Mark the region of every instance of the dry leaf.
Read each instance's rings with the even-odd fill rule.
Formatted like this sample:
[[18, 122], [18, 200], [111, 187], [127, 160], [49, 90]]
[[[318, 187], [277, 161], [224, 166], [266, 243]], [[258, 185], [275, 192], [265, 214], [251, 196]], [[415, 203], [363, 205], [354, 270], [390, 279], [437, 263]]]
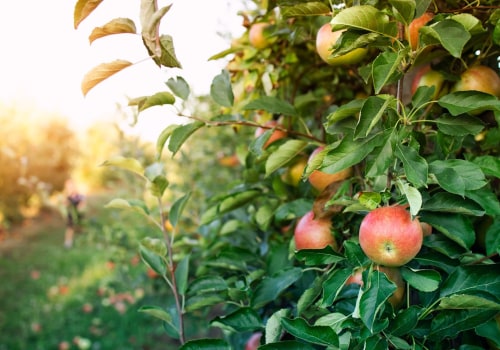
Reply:
[[93, 10], [104, 0], [78, 0], [77, 4], [75, 5], [74, 14], [74, 28], [77, 29], [78, 25], [89, 15], [93, 12]]
[[99, 83], [108, 78], [114, 74], [133, 64], [131, 62], [124, 60], [114, 60], [116, 61], [101, 64], [91, 69], [84, 77], [81, 86], [82, 91], [84, 96], [95, 86]]
[[125, 18], [115, 18], [101, 27], [94, 28], [89, 38], [90, 44], [97, 39], [110, 35], [119, 34], [123, 34], [127, 33], [132, 34], [136, 34], [136, 28], [135, 24], [131, 19]]

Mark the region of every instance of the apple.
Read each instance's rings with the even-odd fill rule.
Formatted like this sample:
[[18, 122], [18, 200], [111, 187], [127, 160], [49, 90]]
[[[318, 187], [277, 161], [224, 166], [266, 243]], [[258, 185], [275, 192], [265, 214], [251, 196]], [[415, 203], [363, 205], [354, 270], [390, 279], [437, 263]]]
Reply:
[[248, 340], [245, 345], [245, 350], [257, 350], [260, 345], [260, 340], [262, 336], [262, 333], [260, 332], [255, 332], [257, 333], [253, 333]]
[[[341, 181], [346, 179], [352, 176], [353, 172], [353, 168], [349, 167], [336, 173], [330, 174], [316, 169], [310, 174], [308, 179], [310, 183], [318, 192], [322, 192], [327, 186], [334, 182]], [[314, 150], [311, 154], [309, 158], [309, 162], [320, 152], [324, 149], [324, 146], [320, 146]]]
[[284, 182], [295, 187], [298, 186], [302, 178], [303, 173], [305, 168], [307, 164], [307, 158], [305, 157], [300, 157], [300, 158], [296, 160], [288, 167], [286, 171], [283, 175], [282, 178]]
[[420, 222], [422, 229], [423, 235], [424, 237], [429, 236], [433, 233], [432, 232], [433, 229], [431, 225], [425, 222]]
[[318, 30], [316, 38], [316, 51], [323, 61], [332, 66], [344, 66], [358, 63], [367, 55], [367, 49], [363, 48], [357, 48], [343, 55], [335, 57], [330, 57], [333, 52], [332, 47], [337, 41], [345, 30], [332, 31], [330, 23], [326, 23]]
[[452, 91], [478, 91], [490, 94], [500, 98], [500, 77], [494, 70], [487, 66], [481, 65], [476, 65], [469, 68], [462, 73], [459, 80], [452, 89]]
[[258, 22], [260, 23], [255, 23], [250, 27], [249, 32], [249, 41], [252, 46], [258, 49], [263, 49], [267, 47], [270, 43], [264, 32], [270, 25], [269, 23], [265, 22]]
[[367, 256], [374, 262], [381, 265], [392, 267], [402, 266], [411, 260], [417, 255], [421, 248], [423, 240], [423, 230], [418, 218], [413, 219], [404, 206], [396, 205], [398, 206], [388, 206], [376, 208], [368, 213], [362, 220], [359, 231], [359, 242], [362, 249]]
[[431, 65], [424, 65], [426, 66], [419, 67], [412, 81], [411, 90], [412, 96], [420, 86], [434, 86], [435, 88], [432, 98], [436, 99], [441, 96], [442, 91], [445, 79], [443, 74], [435, 70], [431, 69]]
[[[277, 130], [274, 130], [269, 138], [266, 142], [263, 147], [264, 149], [274, 142], [280, 139], [286, 138], [288, 135], [286, 131], [275, 129]], [[280, 127], [281, 125], [278, 121], [272, 120], [264, 124], [265, 127], [258, 127], [255, 132], [255, 137], [258, 137], [265, 133], [266, 131], [275, 127]]]
[[427, 24], [434, 16], [434, 13], [427, 12], [419, 17], [412, 20], [408, 26], [406, 33], [407, 39], [412, 50], [414, 51], [418, 49], [419, 45], [419, 32], [420, 28]]
[[235, 167], [239, 165], [240, 163], [239, 159], [238, 159], [237, 155], [234, 154], [230, 155], [219, 154], [218, 156], [217, 154], [217, 160], [219, 164], [225, 167]]
[[[389, 303], [395, 308], [399, 307], [402, 303], [405, 295], [406, 285], [403, 279], [399, 268], [395, 267], [389, 267], [377, 265], [373, 268], [379, 271], [385, 273], [388, 279], [395, 284], [397, 288], [392, 295], [388, 299]], [[355, 270], [353, 274], [346, 280], [346, 285], [357, 284], [363, 286], [362, 274], [365, 269], [364, 268], [360, 268]]]
[[339, 249], [337, 243], [331, 232], [331, 223], [330, 218], [323, 217], [316, 219], [313, 211], [311, 210], [301, 217], [296, 226], [294, 232], [294, 236], [295, 246], [297, 250], [308, 249], [322, 249], [330, 245], [335, 250]]

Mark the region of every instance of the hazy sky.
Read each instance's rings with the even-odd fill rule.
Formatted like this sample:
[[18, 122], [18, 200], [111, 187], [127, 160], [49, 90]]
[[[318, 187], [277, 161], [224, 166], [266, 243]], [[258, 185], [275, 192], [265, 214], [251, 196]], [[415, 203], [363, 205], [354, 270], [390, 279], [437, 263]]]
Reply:
[[[82, 22], [76, 31], [73, 26], [73, 11], [76, 0], [26, 0], [22, 1], [1, 1], [0, 6], [0, 34], [2, 50], [0, 69], [0, 101], [4, 102], [14, 100], [16, 104], [31, 105], [67, 116], [77, 125], [87, 126], [93, 121], [109, 115], [114, 111], [117, 102], [125, 103], [126, 96], [135, 97], [154, 93], [166, 89], [164, 83], [169, 77], [180, 75], [186, 79], [196, 93], [208, 93], [211, 80], [224, 67], [224, 62], [207, 62], [210, 56], [229, 47], [229, 41], [217, 33], [231, 31], [237, 35], [242, 33], [241, 18], [237, 14], [238, 1], [222, 0], [183, 0], [159, 1], [159, 6], [173, 5], [162, 21], [161, 33], [172, 35], [177, 56], [183, 66], [182, 70], [175, 69], [161, 70], [149, 60], [143, 61], [147, 56], [139, 35], [120, 34], [101, 39], [89, 44], [88, 37], [94, 27], [101, 26], [113, 18], [124, 17], [134, 19], [139, 30], [138, 11], [141, 0], [104, 0], [94, 12]], [[84, 98], [79, 88], [84, 74], [97, 64], [112, 61], [116, 59], [125, 59], [138, 64], [128, 68], [96, 86]], [[144, 124], [151, 124], [163, 107], [155, 107], [143, 114]], [[160, 113], [162, 118], [171, 118]]]

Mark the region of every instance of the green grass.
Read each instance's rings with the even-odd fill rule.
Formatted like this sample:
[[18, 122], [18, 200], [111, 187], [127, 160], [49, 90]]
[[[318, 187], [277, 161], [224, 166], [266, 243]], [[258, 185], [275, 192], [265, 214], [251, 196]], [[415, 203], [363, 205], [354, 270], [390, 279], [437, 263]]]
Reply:
[[87, 339], [91, 345], [88, 349], [175, 349], [177, 345], [169, 341], [160, 321], [137, 311], [143, 305], [154, 305], [165, 306], [167, 298], [165, 286], [158, 280], [152, 280], [147, 277], [145, 264], [137, 260], [137, 244], [141, 237], [150, 233], [151, 229], [135, 216], [123, 215], [102, 208], [106, 198], [93, 198], [84, 232], [77, 235], [73, 249], [63, 248], [64, 222], [58, 216], [35, 220], [27, 226], [16, 229], [15, 238], [0, 243], [0, 350], [35, 349], [57, 349], [60, 343], [66, 341], [71, 345], [70, 349], [78, 349], [75, 339]]

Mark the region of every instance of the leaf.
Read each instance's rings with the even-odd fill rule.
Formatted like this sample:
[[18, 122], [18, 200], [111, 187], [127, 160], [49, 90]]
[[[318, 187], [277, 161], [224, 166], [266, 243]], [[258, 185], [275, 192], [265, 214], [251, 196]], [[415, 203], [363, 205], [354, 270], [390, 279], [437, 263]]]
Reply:
[[441, 132], [447, 135], [454, 136], [476, 135], [484, 129], [484, 123], [479, 119], [475, 117], [467, 115], [462, 115], [458, 117], [451, 117], [446, 115], [435, 120], [438, 128]]
[[472, 162], [480, 167], [485, 175], [493, 176], [499, 178], [500, 178], [500, 158], [495, 156], [489, 155], [482, 155], [473, 159]]
[[360, 116], [354, 133], [354, 139], [366, 138], [377, 124], [384, 114], [387, 108], [391, 107], [395, 103], [395, 99], [391, 96], [387, 97], [374, 96], [370, 96], [364, 102], [360, 112]]
[[272, 314], [269, 318], [266, 323], [265, 330], [265, 343], [267, 344], [274, 343], [280, 340], [283, 331], [283, 327], [281, 322], [281, 318], [282, 319], [289, 316], [290, 310], [286, 309], [280, 309]]
[[446, 338], [455, 338], [458, 334], [467, 330], [472, 329], [482, 324], [492, 318], [497, 311], [493, 310], [448, 310], [439, 313], [432, 319], [429, 336], [429, 339], [436, 341], [440, 341]]
[[149, 267], [162, 276], [165, 276], [166, 272], [166, 265], [163, 259], [166, 255], [167, 250], [165, 245], [160, 240], [156, 239], [152, 239], [148, 237], [148, 238], [143, 239], [139, 245], [139, 251], [141, 258], [144, 262]]
[[210, 94], [213, 100], [218, 104], [222, 106], [229, 107], [233, 106], [234, 100], [234, 96], [232, 88], [229, 74], [227, 70], [222, 70], [220, 74], [215, 77], [214, 78], [210, 87]]
[[144, 179], [144, 174], [145, 170], [137, 159], [129, 157], [117, 156], [103, 162], [100, 166], [115, 166], [122, 169], [129, 171], [138, 175]]
[[306, 266], [310, 266], [325, 265], [337, 263], [345, 259], [343, 256], [336, 252], [329, 246], [322, 249], [301, 249], [295, 253], [295, 258], [300, 261], [303, 261]]
[[260, 346], [259, 346], [258, 350], [315, 350], [316, 348], [306, 343], [290, 340], [286, 340], [284, 341], [276, 342]]
[[477, 292], [485, 292], [498, 299], [498, 290], [500, 290], [500, 274], [498, 273], [500, 265], [498, 264], [491, 264], [489, 265], [482, 265], [460, 266], [455, 269], [443, 283], [440, 290], [440, 296], [441, 298], [456, 294], [473, 294]]
[[94, 28], [89, 37], [89, 42], [91, 43], [96, 40], [103, 37], [110, 35], [119, 34], [136, 34], [136, 28], [135, 23], [131, 19], [127, 18], [115, 18], [101, 27]]
[[302, 275], [302, 270], [297, 267], [286, 269], [270, 277], [265, 277], [256, 287], [252, 296], [251, 304], [253, 308], [260, 308], [268, 303], [277, 299], [281, 293], [298, 280]]
[[219, 216], [242, 206], [246, 204], [250, 201], [256, 197], [261, 194], [261, 191], [254, 189], [250, 189], [230, 194], [224, 198], [217, 204], [207, 209], [203, 214], [201, 218], [201, 225], [209, 223]]
[[102, 63], [96, 66], [86, 73], [84, 77], [81, 85], [81, 89], [84, 96], [94, 87], [101, 82], [105, 80], [111, 76], [132, 65], [132, 63], [128, 61], [124, 60], [114, 60], [116, 61], [106, 63]]
[[78, 0], [75, 6], [74, 13], [73, 18], [74, 16], [74, 28], [77, 29], [80, 23], [98, 7], [103, 0]]
[[225, 303], [228, 299], [227, 293], [222, 291], [215, 293], [206, 293], [199, 295], [195, 295], [190, 297], [186, 300], [185, 307], [186, 312], [191, 312], [202, 309], [207, 307]]
[[463, 25], [458, 22], [451, 19], [445, 19], [429, 26], [424, 26], [419, 30], [423, 34], [422, 39], [424, 43], [429, 44], [438, 43], [454, 57], [459, 58], [465, 45], [471, 37], [471, 34], [465, 29]]
[[138, 103], [139, 110], [140, 112], [151, 107], [155, 106], [159, 106], [167, 104], [174, 104], [175, 102], [175, 97], [169, 92], [164, 91], [166, 92], [158, 92], [153, 95], [142, 98]]
[[376, 94], [380, 92], [385, 85], [396, 82], [400, 78], [402, 74], [398, 69], [403, 58], [402, 52], [401, 54], [389, 51], [385, 51], [378, 55], [374, 61], [372, 67], [372, 73], [374, 89]]
[[173, 42], [173, 38], [169, 35], [161, 35], [159, 39], [160, 45], [161, 54], [159, 57], [153, 56], [154, 61], [159, 65], [162, 65], [166, 67], [173, 68], [182, 68], [181, 64], [178, 60], [176, 56]]
[[426, 187], [429, 168], [426, 160], [418, 154], [418, 153], [414, 148], [396, 143], [395, 148], [395, 153], [398, 158], [402, 161], [405, 173], [409, 182], [413, 184], [417, 188]]
[[294, 106], [288, 102], [272, 96], [264, 96], [259, 98], [252, 101], [243, 107], [244, 110], [264, 110], [273, 114], [281, 114], [287, 116], [298, 116], [298, 113]]
[[323, 3], [319, 2], [312, 1], [308, 2], [295, 4], [291, 6], [280, 5], [280, 9], [283, 17], [290, 17], [309, 16], [328, 15], [331, 11], [330, 7], [329, 7]]
[[414, 17], [415, 13], [416, 5], [416, 0], [390, 0], [389, 2], [393, 7], [393, 11], [397, 19], [404, 23], [408, 25]]
[[266, 177], [289, 162], [304, 149], [308, 146], [308, 142], [296, 139], [292, 139], [287, 141], [276, 149], [271, 154], [267, 160], [265, 166], [265, 175]]
[[187, 203], [190, 197], [191, 193], [190, 192], [188, 193], [176, 200], [170, 209], [168, 218], [170, 222], [173, 227], [176, 227], [178, 222]]
[[141, 306], [138, 310], [138, 311], [149, 315], [157, 318], [167, 323], [172, 330], [176, 333], [176, 334], [178, 338], [179, 332], [178, 328], [177, 326], [173, 320], [172, 316], [165, 310], [159, 307], [155, 306]]
[[485, 212], [479, 205], [472, 201], [456, 195], [450, 193], [444, 192], [439, 192], [434, 195], [427, 200], [426, 201], [423, 209], [427, 211], [456, 213], [460, 214], [480, 216], [484, 215]]
[[170, 78], [166, 83], [166, 84], [172, 91], [175, 95], [184, 100], [186, 100], [189, 96], [190, 92], [190, 88], [188, 84], [185, 79], [179, 76], [175, 77], [177, 78]]
[[323, 160], [322, 166], [319, 168], [324, 172], [332, 174], [340, 171], [357, 164], [364, 160], [366, 156], [384, 141], [384, 140], [379, 133], [368, 138], [359, 140], [353, 140], [348, 137], [343, 138], [338, 146], [330, 150], [328, 146], [324, 149], [328, 151]]
[[178, 350], [231, 350], [231, 348], [224, 339], [197, 339], [195, 340], [191, 340], [182, 345]]
[[416, 216], [419, 212], [422, 206], [422, 196], [416, 188], [411, 186], [407, 183], [403, 183], [402, 181], [398, 180], [396, 183], [402, 194], [404, 194], [410, 206], [410, 212], [412, 216]]
[[172, 157], [176, 154], [184, 142], [196, 131], [205, 125], [205, 123], [200, 121], [196, 121], [178, 127], [173, 130], [169, 142], [168, 148], [172, 153]]
[[232, 332], [245, 332], [259, 330], [263, 328], [263, 323], [256, 311], [247, 307], [243, 307], [225, 316], [216, 317], [211, 321], [211, 325]]
[[361, 319], [368, 329], [373, 332], [377, 314], [381, 311], [384, 304], [394, 292], [397, 288], [395, 284], [388, 279], [385, 273], [381, 273], [374, 269], [369, 276], [369, 280], [366, 287], [363, 287], [359, 306], [360, 310], [359, 310]]
[[438, 100], [438, 104], [442, 107], [447, 109], [451, 115], [456, 116], [466, 113], [480, 112], [486, 110], [500, 111], [500, 100], [494, 96], [483, 92], [475, 91], [458, 91], [445, 95]]
[[338, 122], [350, 117], [356, 117], [359, 113], [365, 102], [365, 99], [354, 99], [343, 105], [338, 107], [337, 109], [327, 116], [327, 121], [325, 124], [325, 129], [329, 132], [330, 127], [334, 125]]
[[487, 230], [485, 236], [485, 240], [486, 254], [491, 255], [495, 253], [500, 253], [500, 217], [496, 216], [491, 226]]
[[304, 319], [300, 318], [291, 319], [289, 318], [282, 318], [281, 320], [282, 324], [286, 331], [297, 338], [304, 340], [310, 343], [321, 345], [330, 346], [339, 346], [339, 340], [337, 334], [331, 327], [327, 326], [312, 326], [307, 323]]
[[409, 332], [415, 328], [418, 322], [418, 317], [421, 311], [417, 306], [413, 305], [406, 309], [400, 310], [394, 319], [391, 320], [388, 330], [392, 335], [399, 336], [406, 336]]
[[188, 289], [188, 294], [193, 295], [198, 295], [208, 293], [218, 292], [225, 291], [229, 288], [226, 282], [222, 277], [218, 276], [204, 276], [198, 278], [191, 282]]
[[481, 206], [484, 210], [487, 215], [495, 216], [500, 215], [500, 205], [499, 198], [495, 194], [489, 187], [490, 186], [486, 186], [482, 188], [477, 190], [466, 191], [466, 197], [472, 200]]
[[473, 295], [461, 294], [455, 294], [448, 297], [441, 298], [438, 307], [441, 309], [477, 309], [496, 310], [500, 311], [500, 303], [481, 297]]
[[131, 209], [140, 214], [146, 217], [148, 217], [149, 213], [149, 211], [144, 202], [136, 202], [118, 198], [111, 200], [110, 202], [106, 204], [105, 208], [126, 209]]
[[175, 268], [175, 272], [174, 272], [177, 284], [177, 290], [180, 295], [183, 296], [185, 295], [187, 288], [188, 279], [189, 273], [189, 268], [190, 256], [188, 253], [183, 259], [178, 262]]
[[451, 240], [455, 242], [465, 249], [469, 249], [473, 244], [475, 240], [475, 235], [473, 227], [470, 220], [462, 215], [442, 212], [441, 213], [423, 212], [421, 215], [422, 221], [427, 222]]
[[332, 18], [331, 22], [333, 31], [348, 27], [355, 28], [376, 33], [393, 38], [396, 38], [397, 34], [397, 28], [396, 23], [389, 18], [385, 13], [370, 5], [362, 5], [358, 6], [354, 6], [346, 8]]
[[166, 142], [176, 128], [180, 127], [180, 125], [176, 124], [171, 124], [164, 129], [163, 129], [159, 136], [158, 136], [156, 144], [156, 149], [157, 155], [156, 157], [159, 161], [162, 157], [163, 150]]
[[424, 292], [432, 292], [437, 290], [441, 281], [441, 276], [437, 271], [433, 270], [418, 269], [414, 269], [407, 267], [402, 267], [401, 272], [403, 277], [409, 284], [411, 286], [417, 290]]
[[456, 194], [463, 196], [465, 195], [465, 191], [477, 190], [486, 185], [486, 181], [483, 173], [480, 167], [473, 163], [465, 160], [457, 159], [449, 159], [447, 160], [436, 160], [429, 164], [429, 172], [434, 174], [440, 186], [447, 191]]
[[323, 284], [323, 289], [322, 306], [325, 307], [331, 306], [336, 300], [347, 280], [351, 276], [352, 272], [348, 269], [335, 269], [328, 277]]

